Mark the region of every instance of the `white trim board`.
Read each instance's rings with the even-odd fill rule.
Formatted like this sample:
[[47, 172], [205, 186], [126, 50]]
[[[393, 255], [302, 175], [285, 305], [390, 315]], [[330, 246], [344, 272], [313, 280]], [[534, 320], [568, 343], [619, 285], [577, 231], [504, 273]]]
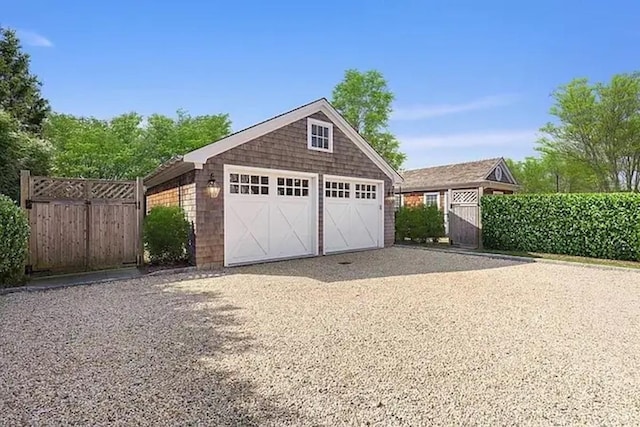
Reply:
[[318, 112], [322, 112], [377, 166], [391, 179], [393, 184], [404, 181], [401, 175], [386, 162], [371, 146], [326, 99], [323, 98], [233, 134], [227, 137], [184, 155], [182, 161], [204, 164], [208, 159], [259, 137]]

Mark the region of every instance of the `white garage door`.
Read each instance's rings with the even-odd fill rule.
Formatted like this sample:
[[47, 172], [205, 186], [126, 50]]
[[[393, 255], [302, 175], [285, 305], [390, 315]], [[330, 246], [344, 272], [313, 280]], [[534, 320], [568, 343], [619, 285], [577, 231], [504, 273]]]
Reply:
[[383, 235], [383, 181], [360, 180], [355, 178], [324, 176], [324, 253], [383, 247], [384, 246]]
[[225, 207], [224, 211], [225, 223], [225, 265], [307, 256], [317, 254], [317, 175], [275, 170], [237, 167], [225, 165]]

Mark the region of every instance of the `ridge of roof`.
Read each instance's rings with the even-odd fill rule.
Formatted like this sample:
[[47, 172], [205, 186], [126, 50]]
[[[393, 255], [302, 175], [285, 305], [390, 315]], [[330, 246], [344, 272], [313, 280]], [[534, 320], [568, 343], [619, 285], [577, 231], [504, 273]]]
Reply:
[[504, 157], [497, 157], [493, 158], [489, 158], [477, 160], [455, 163], [444, 164], [429, 166], [421, 168], [411, 169], [403, 171], [403, 174], [424, 170], [431, 169], [441, 168], [453, 166], [463, 166], [467, 165], [474, 164], [489, 162], [493, 162], [493, 164], [497, 164], [500, 160], [504, 160]]
[[404, 171], [403, 174], [405, 180], [402, 187], [413, 189], [441, 187], [445, 188], [461, 184], [465, 184], [480, 183], [486, 180], [491, 171], [498, 165], [505, 162], [503, 157], [492, 158], [466, 162], [442, 165]]

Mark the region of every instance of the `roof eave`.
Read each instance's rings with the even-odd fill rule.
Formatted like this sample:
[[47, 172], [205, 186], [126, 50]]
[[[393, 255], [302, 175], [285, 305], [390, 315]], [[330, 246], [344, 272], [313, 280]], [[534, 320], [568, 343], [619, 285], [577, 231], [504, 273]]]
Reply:
[[143, 179], [144, 186], [147, 188], [151, 188], [196, 169], [202, 169], [203, 165], [200, 163], [185, 161], [180, 157], [162, 165], [149, 175]]
[[399, 186], [396, 190], [397, 193], [404, 193], [434, 191], [442, 191], [460, 189], [476, 188], [480, 187], [497, 189], [512, 190], [516, 190], [520, 187], [514, 184], [495, 181], [481, 180], [483, 181], [478, 181], [455, 183], [446, 183], [429, 185]]
[[404, 182], [403, 177], [392, 167], [388, 163], [346, 120], [324, 97], [308, 104], [262, 122], [251, 127], [235, 133], [218, 141], [183, 155], [185, 162], [204, 163], [209, 159], [235, 147], [264, 135], [310, 115], [316, 112], [321, 111], [331, 119], [363, 152], [371, 161], [391, 179], [393, 184]]

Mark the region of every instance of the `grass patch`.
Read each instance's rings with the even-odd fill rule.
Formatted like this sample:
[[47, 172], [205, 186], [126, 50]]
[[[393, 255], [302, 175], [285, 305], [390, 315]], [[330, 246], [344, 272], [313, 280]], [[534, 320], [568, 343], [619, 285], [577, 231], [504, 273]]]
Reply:
[[640, 269], [640, 262], [634, 261], [614, 260], [567, 255], [557, 254], [541, 253], [533, 252], [515, 251], [484, 249], [467, 249], [449, 245], [448, 240], [441, 239], [439, 243], [429, 242], [425, 243], [411, 242], [413, 241], [395, 242], [399, 245], [418, 246], [428, 248], [456, 251], [462, 250], [470, 252], [486, 253], [490, 253], [541, 259], [545, 259], [570, 262], [578, 263], [599, 265]]
[[501, 254], [533, 258], [554, 260], [570, 262], [590, 264], [621, 267], [639, 269], [640, 269], [640, 262], [632, 261], [614, 260], [595, 258], [576, 256], [557, 254], [530, 252], [484, 249], [482, 250], [475, 250], [476, 252]]

